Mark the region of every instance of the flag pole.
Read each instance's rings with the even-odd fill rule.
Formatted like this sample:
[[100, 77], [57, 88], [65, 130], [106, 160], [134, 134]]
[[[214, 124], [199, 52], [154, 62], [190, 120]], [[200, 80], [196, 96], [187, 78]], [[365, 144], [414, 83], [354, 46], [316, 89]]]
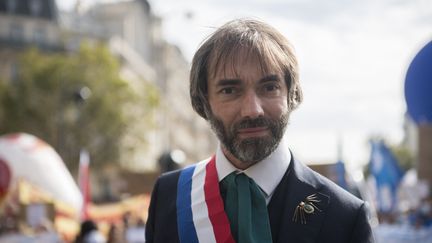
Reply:
[[89, 171], [90, 157], [88, 151], [85, 149], [81, 149], [79, 159], [79, 185], [82, 195], [83, 200], [83, 204], [80, 217], [82, 221], [89, 219], [89, 205], [91, 201], [90, 190], [90, 174], [89, 176], [90, 169]]

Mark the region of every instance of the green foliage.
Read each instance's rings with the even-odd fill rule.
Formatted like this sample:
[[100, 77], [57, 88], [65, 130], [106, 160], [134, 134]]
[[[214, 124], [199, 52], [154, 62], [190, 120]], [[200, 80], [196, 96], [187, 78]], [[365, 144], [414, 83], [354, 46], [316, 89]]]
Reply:
[[389, 147], [391, 148], [390, 149], [398, 161], [403, 170], [406, 171], [414, 167], [414, 163], [415, 159], [413, 154], [411, 152], [406, 146], [400, 145], [393, 145]]
[[[132, 90], [131, 86], [119, 77], [119, 64], [106, 47], [100, 45], [91, 47], [83, 44], [78, 53], [42, 53], [35, 49], [31, 49], [23, 53], [19, 58], [17, 79], [6, 82], [0, 82], [0, 134], [16, 132], [25, 132], [37, 136], [51, 144], [60, 154], [70, 169], [75, 170], [78, 164], [79, 149], [86, 148], [90, 152], [92, 164], [98, 166], [107, 163], [118, 163], [122, 148], [122, 139], [128, 132], [131, 125], [139, 119], [151, 126], [149, 117], [139, 117], [143, 114], [151, 114], [150, 110], [158, 105], [159, 96], [156, 88], [149, 84], [145, 84], [145, 90]], [[78, 95], [80, 90], [91, 90], [91, 95], [87, 98]]]

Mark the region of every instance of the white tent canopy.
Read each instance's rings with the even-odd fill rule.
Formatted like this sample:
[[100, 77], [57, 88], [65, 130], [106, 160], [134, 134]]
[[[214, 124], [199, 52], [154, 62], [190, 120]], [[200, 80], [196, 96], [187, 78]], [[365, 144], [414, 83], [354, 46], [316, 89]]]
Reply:
[[12, 183], [21, 178], [33, 184], [43, 190], [52, 195], [54, 199], [62, 201], [75, 208], [79, 212], [82, 206], [82, 196], [73, 178], [67, 169], [63, 161], [53, 148], [49, 145], [35, 136], [23, 133], [19, 133], [0, 136], [0, 157], [9, 167], [11, 171], [11, 175]]

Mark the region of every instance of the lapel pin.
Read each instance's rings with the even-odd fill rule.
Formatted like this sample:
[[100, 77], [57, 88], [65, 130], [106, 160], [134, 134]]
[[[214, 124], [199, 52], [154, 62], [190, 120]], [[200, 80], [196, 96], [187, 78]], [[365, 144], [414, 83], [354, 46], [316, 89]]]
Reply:
[[315, 204], [320, 202], [320, 201], [316, 195], [317, 194], [313, 194], [308, 196], [307, 196], [305, 200], [300, 202], [298, 206], [297, 205], [292, 219], [296, 223], [299, 219], [301, 223], [302, 224], [306, 224], [306, 218], [305, 213], [308, 214], [312, 214], [316, 211], [314, 210], [322, 211]]

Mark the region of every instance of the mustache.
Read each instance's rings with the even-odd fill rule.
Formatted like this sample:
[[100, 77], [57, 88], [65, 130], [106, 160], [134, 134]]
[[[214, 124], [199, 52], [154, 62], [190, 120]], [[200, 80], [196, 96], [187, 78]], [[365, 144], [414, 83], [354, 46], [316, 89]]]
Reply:
[[267, 127], [271, 125], [271, 121], [270, 120], [263, 117], [257, 117], [259, 118], [251, 119], [245, 119], [234, 125], [234, 130], [242, 129], [247, 128], [251, 128], [267, 126]]

